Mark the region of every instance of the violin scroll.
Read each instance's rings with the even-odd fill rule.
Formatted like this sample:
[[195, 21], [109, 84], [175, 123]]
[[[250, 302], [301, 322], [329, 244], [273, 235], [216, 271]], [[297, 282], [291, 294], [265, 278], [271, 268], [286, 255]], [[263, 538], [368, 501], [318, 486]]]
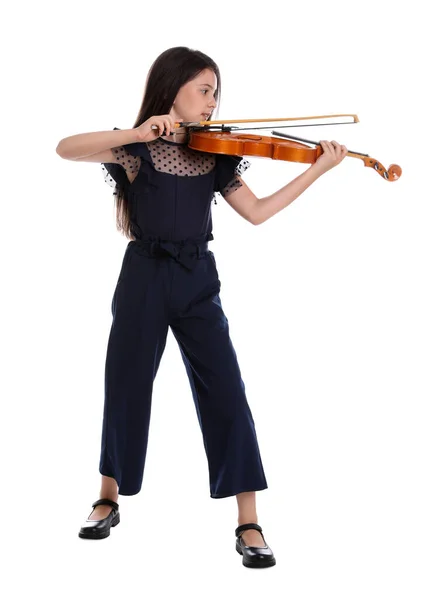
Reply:
[[395, 180], [399, 179], [402, 173], [402, 170], [400, 166], [396, 164], [391, 164], [389, 167], [388, 171], [390, 180], [394, 181]]
[[363, 158], [364, 166], [372, 168], [380, 174], [385, 180], [391, 181], [395, 181], [399, 179], [402, 173], [402, 170], [400, 166], [396, 164], [391, 164], [387, 170], [384, 167], [380, 162], [375, 159], [370, 157], [364, 158], [355, 153], [357, 158]]

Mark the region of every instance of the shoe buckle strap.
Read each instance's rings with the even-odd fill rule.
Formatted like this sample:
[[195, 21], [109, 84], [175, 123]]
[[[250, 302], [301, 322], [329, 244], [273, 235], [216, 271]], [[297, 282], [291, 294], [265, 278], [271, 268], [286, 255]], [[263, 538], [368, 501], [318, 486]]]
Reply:
[[255, 523], [248, 523], [240, 525], [236, 528], [235, 533], [236, 537], [239, 537], [245, 530], [254, 529], [258, 531], [262, 534], [262, 529], [259, 524]]
[[117, 510], [119, 509], [119, 504], [115, 502], [110, 499], [102, 498], [104, 499], [100, 499], [93, 503], [92, 506], [94, 508], [99, 505], [108, 505]]

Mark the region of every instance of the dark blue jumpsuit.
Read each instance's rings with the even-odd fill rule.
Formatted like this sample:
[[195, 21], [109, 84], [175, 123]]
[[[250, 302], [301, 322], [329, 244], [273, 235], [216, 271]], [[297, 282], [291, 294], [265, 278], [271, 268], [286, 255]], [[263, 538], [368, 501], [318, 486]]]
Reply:
[[[239, 176], [250, 164], [241, 157], [197, 152], [183, 144], [160, 139], [147, 143], [137, 142], [111, 149], [119, 163], [102, 163], [108, 185], [122, 187], [129, 202], [131, 232], [134, 239], [128, 243], [111, 304], [113, 319], [109, 336], [105, 368], [105, 395], [99, 472], [117, 480], [120, 495], [135, 495], [141, 490], [147, 448], [153, 385], [165, 346], [169, 326], [176, 338], [189, 379], [208, 463], [211, 498], [223, 498], [243, 492], [267, 489], [267, 483], [260, 455], [253, 417], [247, 401], [236, 354], [230, 338], [228, 321], [223, 311], [219, 294], [220, 284], [213, 252], [208, 249], [208, 241], [212, 239], [211, 203], [217, 191], [224, 194], [240, 185]], [[131, 183], [126, 172], [137, 173]]]

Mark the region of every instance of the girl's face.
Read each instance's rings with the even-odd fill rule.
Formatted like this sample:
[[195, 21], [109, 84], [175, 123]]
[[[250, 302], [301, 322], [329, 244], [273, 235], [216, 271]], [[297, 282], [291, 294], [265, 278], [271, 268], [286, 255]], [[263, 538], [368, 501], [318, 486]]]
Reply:
[[216, 102], [214, 96], [216, 90], [217, 80], [215, 73], [210, 69], [205, 69], [194, 79], [182, 86], [177, 94], [170, 112], [176, 121], [180, 120], [193, 122], [206, 121], [208, 117], [216, 107]]

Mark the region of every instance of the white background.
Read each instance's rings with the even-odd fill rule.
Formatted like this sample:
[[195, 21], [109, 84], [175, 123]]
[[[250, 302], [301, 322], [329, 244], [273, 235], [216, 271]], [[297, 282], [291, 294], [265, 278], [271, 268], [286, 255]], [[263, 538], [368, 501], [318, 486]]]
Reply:
[[[189, 597], [194, 598], [254, 597], [352, 600], [437, 599], [438, 591], [438, 287], [437, 107], [434, 23], [426, 2], [332, 3], [204, 3], [88, 2], [21, 4], [9, 12], [3, 46], [2, 326], [1, 543], [7, 548], [6, 597], [85, 598]], [[221, 69], [223, 92], [218, 118], [268, 118], [343, 113], [357, 113], [360, 124], [289, 129], [305, 139], [335, 139], [352, 150], [369, 154], [387, 166], [397, 162], [404, 170], [400, 180], [391, 184], [350, 156], [318, 180], [283, 211], [256, 228], [240, 217], [220, 196], [212, 207], [215, 239], [212, 243], [222, 284], [221, 294], [255, 422], [269, 489], [256, 493], [259, 522], [278, 565], [262, 571], [244, 568], [235, 550], [236, 498], [210, 499], [207, 462], [187, 376], [172, 331], [155, 381], [149, 443], [142, 490], [137, 496], [119, 497], [121, 522], [104, 541], [81, 540], [77, 535], [100, 491], [99, 458], [104, 389], [104, 362], [111, 321], [111, 300], [127, 241], [115, 228], [114, 198], [98, 164], [63, 160], [54, 152], [60, 139], [78, 133], [133, 127], [149, 67], [162, 50], [182, 44], [211, 55]], [[299, 175], [308, 166], [248, 157], [252, 165], [243, 177], [257, 196], [268, 196]]]

